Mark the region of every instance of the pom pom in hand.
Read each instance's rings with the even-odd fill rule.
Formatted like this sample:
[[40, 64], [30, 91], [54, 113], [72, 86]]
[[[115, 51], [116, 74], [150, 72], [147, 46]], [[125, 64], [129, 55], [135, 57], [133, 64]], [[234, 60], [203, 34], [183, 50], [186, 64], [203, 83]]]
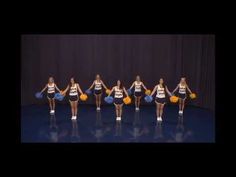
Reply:
[[43, 98], [43, 94], [41, 92], [37, 92], [35, 95], [36, 98], [41, 99]]
[[104, 98], [104, 101], [109, 104], [113, 103], [113, 99], [114, 100], [112, 96], [108, 96]]
[[58, 93], [55, 94], [55, 99], [59, 101], [61, 101], [65, 98], [64, 97], [62, 94]]
[[88, 97], [86, 94], [82, 94], [81, 93], [80, 98], [82, 101], [85, 101], [89, 98]]
[[179, 99], [179, 98], [175, 96], [171, 96], [170, 98], [170, 102], [175, 103], [177, 103]]
[[153, 100], [152, 96], [148, 95], [146, 96], [145, 96], [144, 100], [148, 103], [152, 102]]
[[151, 90], [148, 90], [148, 88], [145, 92], [146, 95], [150, 95], [151, 94]]
[[89, 95], [92, 93], [91, 90], [88, 89], [84, 92]]
[[128, 95], [131, 95], [132, 94], [132, 90], [130, 89], [127, 90]]
[[124, 98], [123, 101], [126, 105], [131, 103], [131, 98], [128, 96]]
[[191, 99], [195, 99], [196, 98], [196, 94], [194, 93], [192, 93], [189, 95]]
[[109, 95], [111, 91], [110, 89], [106, 89], [106, 94]]

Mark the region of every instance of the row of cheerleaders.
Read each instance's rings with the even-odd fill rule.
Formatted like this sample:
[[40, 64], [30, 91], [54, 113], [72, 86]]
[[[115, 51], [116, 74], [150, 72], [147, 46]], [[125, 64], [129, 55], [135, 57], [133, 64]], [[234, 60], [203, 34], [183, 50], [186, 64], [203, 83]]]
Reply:
[[[36, 98], [42, 99], [44, 91], [47, 90], [47, 96], [49, 103], [50, 110], [50, 114], [55, 114], [55, 99], [61, 101], [63, 100], [69, 90], [69, 100], [71, 108], [72, 115], [71, 119], [73, 120], [77, 119], [78, 105], [79, 98], [81, 101], [85, 101], [88, 99], [88, 95], [94, 94], [96, 102], [96, 110], [99, 111], [101, 110], [101, 103], [102, 93], [103, 87], [107, 95], [104, 99], [106, 103], [115, 105], [116, 115], [116, 120], [121, 122], [122, 110], [123, 104], [127, 105], [131, 103], [131, 99], [130, 94], [134, 96], [135, 107], [135, 111], [139, 111], [141, 97], [145, 95], [144, 100], [149, 103], [155, 100], [156, 105], [156, 109], [157, 121], [162, 121], [163, 109], [168, 97], [169, 97], [170, 102], [175, 103], [179, 102], [179, 115], [183, 115], [184, 108], [188, 90], [190, 99], [196, 99], [196, 94], [192, 92], [188, 86], [184, 77], [180, 79], [180, 82], [171, 93], [168, 88], [164, 83], [164, 81], [161, 77], [158, 84], [154, 87], [152, 91], [146, 88], [143, 82], [141, 81], [140, 76], [136, 76], [136, 80], [132, 84], [127, 91], [120, 80], [118, 80], [116, 85], [110, 89], [105, 85], [101, 78], [99, 74], [97, 74], [94, 81], [88, 89], [84, 93], [81, 88], [78, 82], [75, 82], [75, 78], [71, 78], [69, 83], [67, 87], [63, 90], [59, 89], [54, 81], [53, 77], [49, 78], [47, 83], [43, 89], [35, 94]], [[152, 98], [155, 97], [155, 99]]]

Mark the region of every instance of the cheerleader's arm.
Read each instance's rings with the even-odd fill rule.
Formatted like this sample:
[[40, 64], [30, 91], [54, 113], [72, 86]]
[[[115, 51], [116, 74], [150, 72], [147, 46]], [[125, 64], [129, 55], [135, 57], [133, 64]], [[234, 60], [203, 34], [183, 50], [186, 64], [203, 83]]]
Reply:
[[172, 95], [176, 92], [179, 87], [179, 85], [177, 85], [177, 87], [172, 91]]
[[110, 93], [110, 94], [107, 95], [110, 96], [113, 92], [115, 88], [116, 87], [113, 87]]
[[147, 90], [146, 86], [142, 83], [144, 82], [141, 83], [143, 88], [146, 90]]
[[46, 86], [42, 89], [40, 93], [42, 93], [46, 90], [47, 86], [47, 83]]
[[82, 91], [79, 84], [77, 82], [77, 88], [81, 95], [82, 94], [84, 93]]
[[95, 82], [94, 80], [91, 86], [90, 86], [88, 90], [92, 89], [94, 86]]
[[150, 96], [154, 96], [153, 95], [156, 91], [157, 89], [157, 85], [156, 85], [153, 90]]
[[108, 89], [102, 80], [101, 79], [102, 86], [107, 90]]
[[129, 89], [131, 90], [134, 86], [134, 82], [135, 83], [134, 81]]
[[57, 86], [55, 83], [55, 87], [57, 91], [61, 93], [61, 91]]
[[192, 93], [192, 92], [188, 86], [187, 84], [187, 90], [188, 90], [191, 95]]
[[69, 84], [64, 91], [63, 90], [61, 94], [64, 95], [65, 95], [69, 88]]
[[171, 92], [169, 91], [167, 85], [166, 88], [165, 88], [167, 93], [168, 93], [169, 96], [172, 96]]
[[123, 91], [124, 91], [127, 97], [129, 96], [125, 88], [126, 87], [123, 87]]

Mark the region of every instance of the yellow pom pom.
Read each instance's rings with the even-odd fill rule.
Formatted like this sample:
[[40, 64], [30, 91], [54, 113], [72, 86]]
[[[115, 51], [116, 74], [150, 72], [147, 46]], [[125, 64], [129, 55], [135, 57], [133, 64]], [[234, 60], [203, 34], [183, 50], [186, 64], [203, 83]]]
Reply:
[[189, 95], [191, 99], [195, 99], [196, 98], [196, 94], [194, 93], [192, 93]]
[[126, 105], [131, 103], [131, 98], [129, 97], [125, 97], [123, 100], [123, 101]]
[[80, 98], [82, 101], [86, 101], [88, 97], [86, 94], [82, 94], [81, 93]]
[[179, 98], [175, 96], [171, 96], [170, 98], [170, 102], [175, 103], [177, 103], [179, 99]]
[[145, 93], [146, 95], [150, 95], [151, 94], [151, 90], [146, 90]]
[[106, 94], [109, 95], [111, 91], [110, 89], [106, 89]]

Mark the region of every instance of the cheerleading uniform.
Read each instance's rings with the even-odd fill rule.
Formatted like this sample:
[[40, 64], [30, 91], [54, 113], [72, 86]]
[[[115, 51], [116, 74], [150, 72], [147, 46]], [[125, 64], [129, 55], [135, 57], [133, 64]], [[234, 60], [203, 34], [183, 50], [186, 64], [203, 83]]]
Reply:
[[114, 102], [116, 104], [123, 104], [123, 89], [121, 89], [116, 86], [115, 85], [115, 89]]
[[134, 83], [135, 88], [134, 95], [135, 97], [139, 97], [142, 96], [142, 92], [141, 88], [142, 86], [142, 82], [139, 82], [139, 84], [136, 80]]
[[186, 85], [183, 85], [179, 84], [179, 88], [178, 97], [182, 99], [185, 99], [186, 97]]
[[166, 102], [165, 91], [165, 87], [161, 87], [159, 84], [157, 87], [157, 92], [155, 101], [156, 103], [165, 104]]
[[95, 80], [94, 84], [95, 84], [94, 90], [94, 94], [98, 95], [102, 93], [102, 82], [100, 81]]
[[48, 86], [47, 94], [47, 98], [50, 99], [54, 99], [55, 95], [55, 84], [54, 83], [50, 85], [48, 83], [47, 88]]
[[75, 82], [74, 86], [72, 86], [70, 87], [69, 98], [70, 101], [78, 101], [79, 99], [77, 89], [77, 85]]

